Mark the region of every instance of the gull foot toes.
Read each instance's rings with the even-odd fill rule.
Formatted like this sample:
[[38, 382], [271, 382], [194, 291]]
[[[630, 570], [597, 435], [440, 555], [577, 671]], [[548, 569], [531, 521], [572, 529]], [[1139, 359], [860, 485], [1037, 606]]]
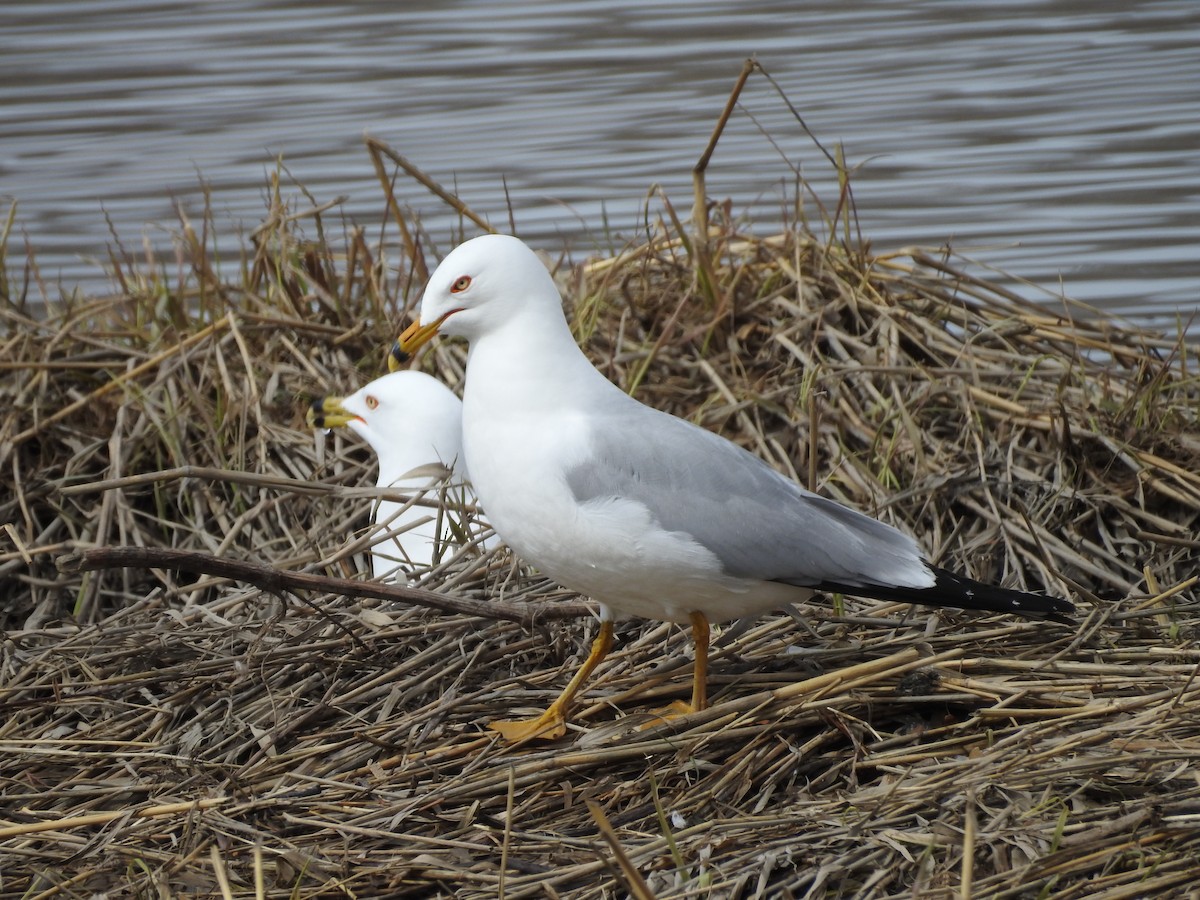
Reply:
[[667, 706], [653, 711], [651, 720], [640, 727], [639, 730], [645, 730], [675, 719], [685, 716], [697, 711], [692, 704], [678, 699]]
[[540, 716], [534, 718], [518, 720], [500, 720], [489, 723], [488, 728], [499, 733], [506, 742], [513, 744], [533, 739], [542, 740], [554, 740], [567, 734], [566, 721], [564, 717], [548, 710]]

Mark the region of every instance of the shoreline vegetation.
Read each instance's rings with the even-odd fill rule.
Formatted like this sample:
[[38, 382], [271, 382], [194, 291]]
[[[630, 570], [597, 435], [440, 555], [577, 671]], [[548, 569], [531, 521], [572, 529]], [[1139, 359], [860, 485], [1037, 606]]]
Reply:
[[[273, 183], [264, 220], [239, 246], [214, 249], [212, 214], [181, 220], [169, 261], [113, 246], [113, 296], [57, 298], [33, 316], [37, 277], [7, 246], [0, 321], [0, 897], [73, 897], [113, 889], [129, 896], [812, 897], [1184, 897], [1200, 854], [1200, 393], [1196, 344], [1120, 322], [1065, 300], [1036, 306], [977, 275], [948, 249], [872, 250], [856, 233], [849, 187], [831, 208], [799, 191], [793, 217], [764, 236], [721, 204], [704, 204], [702, 233], [662, 199], [638, 240], [600, 239], [585, 259], [546, 246], [581, 344], [600, 370], [641, 399], [736, 440], [805, 485], [914, 533], [935, 561], [987, 581], [1069, 597], [1080, 607], [1077, 628], [835, 596], [720, 632], [710, 672], [711, 709], [656, 726], [647, 713], [688, 691], [687, 634], [670, 624], [620, 623], [617, 650], [588, 686], [567, 739], [511, 749], [482, 727], [498, 714], [545, 707], [596, 628], [577, 599], [498, 551], [449, 557], [416, 587], [469, 601], [458, 613], [391, 596], [348, 596], [320, 579], [364, 579], [372, 458], [352, 437], [313, 435], [302, 418], [312, 397], [353, 390], [375, 376], [433, 261], [457, 242], [427, 234], [397, 194], [396, 155], [374, 142], [389, 221], [373, 235], [341, 217], [338, 206]], [[463, 346], [440, 341], [419, 363], [457, 389], [463, 377]], [[131, 567], [79, 567], [79, 556], [113, 546], [135, 554]], [[501, 616], [531, 603], [570, 604], [570, 616]], [[204, 558], [252, 564], [269, 572], [256, 583], [251, 567], [207, 571]], [[269, 578], [270, 569], [315, 578], [311, 584]], [[463, 205], [463, 235], [478, 233]]]

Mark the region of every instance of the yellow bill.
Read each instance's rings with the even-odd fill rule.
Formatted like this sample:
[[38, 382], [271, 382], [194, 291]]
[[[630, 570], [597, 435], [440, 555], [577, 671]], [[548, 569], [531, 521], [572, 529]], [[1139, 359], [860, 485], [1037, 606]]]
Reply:
[[452, 310], [431, 324], [423, 325], [419, 322], [414, 322], [402, 333], [394, 344], [388, 356], [388, 371], [395, 371], [410, 360], [415, 351], [426, 343], [437, 334], [440, 327], [447, 317], [459, 310]]
[[347, 410], [341, 405], [344, 398], [328, 396], [313, 401], [306, 413], [306, 421], [311, 428], [326, 428], [343, 427], [353, 421], [361, 418]]

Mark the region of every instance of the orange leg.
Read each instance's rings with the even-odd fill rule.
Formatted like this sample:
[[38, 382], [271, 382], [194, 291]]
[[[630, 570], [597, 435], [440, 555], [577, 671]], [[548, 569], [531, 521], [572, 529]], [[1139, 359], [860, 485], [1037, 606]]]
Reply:
[[691, 616], [695, 654], [693, 681], [692, 712], [707, 709], [707, 679], [710, 632], [709, 624], [703, 613], [693, 612]]
[[489, 723], [489, 728], [499, 732], [506, 741], [513, 743], [533, 738], [554, 739], [565, 735], [568, 708], [581, 687], [611, 650], [613, 643], [613, 623], [608, 620], [603, 620], [588, 657], [561, 694], [541, 715], [531, 719], [519, 720], [502, 720]]
[[691, 704], [681, 701], [675, 701], [659, 712], [660, 718], [667, 719], [702, 710], [707, 707], [707, 689], [706, 689], [710, 635], [709, 623], [703, 613], [693, 611], [690, 615], [695, 653], [692, 696]]

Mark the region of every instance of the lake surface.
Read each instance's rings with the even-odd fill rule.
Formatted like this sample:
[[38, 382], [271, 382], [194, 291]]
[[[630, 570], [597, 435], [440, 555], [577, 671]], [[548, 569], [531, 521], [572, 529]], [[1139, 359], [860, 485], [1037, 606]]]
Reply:
[[[1017, 0], [742, 3], [667, 0], [498, 3], [473, 1], [401, 3], [210, 0], [206, 2], [9, 2], [0, 6], [0, 200], [19, 203], [9, 259], [33, 246], [44, 279], [95, 289], [107, 284], [98, 266], [112, 240], [106, 218], [130, 249], [147, 240], [166, 248], [176, 200], [193, 214], [203, 207], [201, 179], [210, 186], [222, 230], [252, 229], [263, 217], [265, 176], [278, 156], [320, 202], [347, 195], [346, 211], [361, 224], [380, 221], [382, 196], [361, 137], [367, 131], [388, 143], [504, 228], [507, 190], [521, 235], [552, 250], [568, 240], [579, 254], [605, 243], [604, 231], [636, 236], [652, 185], [662, 185], [680, 211], [690, 208], [690, 175], [746, 56], [757, 56], [826, 147], [845, 146], [864, 234], [877, 248], [944, 243], [1035, 283], [1108, 308], [1145, 315], [1200, 312], [1200, 2], [1094, 2]], [[795, 166], [833, 203], [835, 196], [828, 166], [767, 81], [753, 77], [709, 168], [710, 195], [731, 198], [763, 236], [779, 229]], [[445, 243], [454, 220], [434, 197], [402, 178], [399, 191]]]

